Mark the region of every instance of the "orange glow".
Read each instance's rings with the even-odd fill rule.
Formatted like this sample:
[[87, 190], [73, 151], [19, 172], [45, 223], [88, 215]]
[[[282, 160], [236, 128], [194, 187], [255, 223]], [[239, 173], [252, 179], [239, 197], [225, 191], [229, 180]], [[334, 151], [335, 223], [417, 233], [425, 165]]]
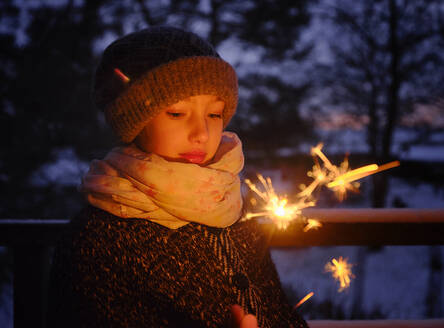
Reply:
[[340, 287], [337, 291], [341, 292], [350, 286], [351, 280], [354, 276], [351, 269], [353, 265], [348, 263], [346, 259], [340, 257], [337, 261], [334, 257], [331, 262], [332, 263], [328, 262], [325, 266], [326, 272], [331, 272], [332, 276], [335, 280], [339, 281]]
[[373, 174], [392, 168], [396, 167], [400, 165], [400, 161], [393, 161], [380, 166], [373, 164], [365, 166], [349, 171], [342, 175], [338, 177], [333, 181], [327, 184], [327, 187], [332, 188], [338, 185], [354, 181]]
[[123, 73], [117, 68], [114, 68], [114, 71], [116, 74], [123, 82], [128, 83], [130, 80], [128, 76], [127, 76]]
[[309, 293], [300, 300], [294, 307], [295, 308], [299, 307], [300, 306], [314, 295], [314, 294], [315, 293], [311, 292]]
[[365, 176], [372, 174], [378, 169], [378, 165], [374, 164], [370, 164], [372, 165], [368, 165], [352, 170], [348, 171], [345, 173], [335, 178], [335, 180], [327, 184], [327, 187], [331, 188], [344, 183], [353, 181]]
[[379, 172], [392, 168], [400, 166], [400, 162], [398, 161], [393, 161], [379, 166], [377, 170], [377, 172]]
[[303, 231], [306, 232], [312, 229], [316, 230], [317, 229], [321, 227], [322, 227], [322, 225], [319, 221], [312, 219], [308, 219], [307, 221], [307, 225], [304, 227]]
[[256, 217], [264, 216], [270, 218], [276, 225], [280, 229], [286, 229], [292, 220], [302, 217], [301, 216], [301, 209], [312, 206], [314, 206], [314, 202], [308, 201], [305, 199], [300, 199], [295, 203], [288, 203], [288, 199], [285, 197], [279, 197], [274, 190], [271, 179], [269, 177], [265, 178], [259, 173], [257, 176], [262, 185], [262, 191], [248, 179], [245, 179], [245, 182], [250, 189], [261, 199], [264, 204], [263, 207], [264, 211], [253, 213], [247, 213], [244, 219], [249, 219]]

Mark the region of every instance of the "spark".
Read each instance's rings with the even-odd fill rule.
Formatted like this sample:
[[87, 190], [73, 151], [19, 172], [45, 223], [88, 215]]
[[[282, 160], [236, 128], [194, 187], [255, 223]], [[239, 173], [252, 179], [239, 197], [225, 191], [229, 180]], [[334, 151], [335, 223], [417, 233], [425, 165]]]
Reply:
[[332, 180], [337, 182], [335, 186], [329, 188], [333, 190], [338, 200], [342, 202], [346, 197], [348, 191], [354, 192], [358, 192], [360, 184], [354, 181], [348, 181], [346, 178], [348, 173], [351, 172], [347, 156], [340, 164], [336, 171], [332, 175]]
[[313, 167], [312, 170], [307, 172], [307, 176], [311, 177], [314, 181], [308, 186], [302, 185], [302, 191], [297, 195], [300, 197], [310, 197], [312, 193], [318, 186], [323, 184], [328, 178], [328, 174], [326, 170], [321, 167], [317, 161]]
[[254, 217], [264, 216], [270, 218], [276, 225], [280, 229], [286, 229], [293, 219], [301, 218], [301, 209], [312, 206], [316, 204], [306, 198], [299, 198], [295, 203], [289, 203], [287, 197], [279, 197], [274, 190], [271, 179], [269, 177], [265, 178], [260, 174], [256, 174], [263, 187], [260, 189], [248, 179], [245, 179], [245, 182], [250, 189], [264, 202], [263, 211], [255, 213], [247, 213], [244, 219], [250, 219]]
[[[327, 156], [322, 151], [323, 144], [321, 143], [311, 149], [311, 153], [314, 158], [318, 157], [323, 163], [324, 167], [321, 167], [318, 162], [308, 174], [315, 179], [312, 184], [301, 192], [305, 195], [308, 195], [319, 185], [325, 184], [329, 188], [335, 193], [339, 201], [343, 201], [346, 197], [347, 191], [358, 192], [360, 184], [355, 180], [401, 165], [399, 161], [395, 161], [379, 166], [375, 164], [366, 165], [352, 170], [349, 165], [347, 156], [340, 164], [339, 167], [331, 163]], [[318, 181], [320, 177], [322, 177], [322, 181]]]
[[316, 230], [317, 229], [321, 227], [322, 227], [322, 225], [319, 221], [312, 219], [308, 219], [307, 221], [307, 225], [304, 227], [303, 231], [306, 232], [312, 229]]
[[319, 143], [317, 146], [313, 147], [312, 146], [311, 152], [312, 156], [317, 156], [323, 161], [324, 165], [329, 171], [337, 173], [337, 167], [331, 163], [328, 159], [323, 153], [322, 151], [323, 143]]
[[337, 291], [341, 292], [350, 286], [351, 280], [354, 276], [351, 269], [353, 265], [348, 263], [346, 259], [340, 257], [337, 261], [334, 257], [331, 262], [328, 262], [325, 266], [325, 270], [332, 273], [332, 277], [340, 283], [340, 287]]
[[[309, 197], [316, 187], [323, 185], [325, 185], [334, 191], [339, 201], [343, 201], [345, 199], [347, 191], [357, 192], [359, 187], [359, 183], [346, 180], [346, 178], [353, 175], [353, 174], [349, 168], [348, 158], [346, 157], [339, 167], [333, 164], [322, 151], [323, 144], [320, 143], [311, 149], [311, 153], [316, 163], [312, 170], [307, 173], [310, 176], [315, 180], [306, 188], [300, 192], [300, 194]], [[370, 166], [373, 171], [378, 166]], [[364, 168], [359, 168], [357, 172], [361, 172]], [[317, 158], [321, 160], [323, 165], [322, 167]], [[335, 184], [331, 185], [332, 181]]]
[[315, 293], [311, 292], [309, 293], [300, 300], [294, 307], [294, 308], [298, 308], [300, 306], [314, 295], [314, 294]]
[[114, 71], [115, 73], [123, 82], [128, 83], [130, 80], [130, 78], [123, 73], [120, 69], [116, 68], [114, 68]]

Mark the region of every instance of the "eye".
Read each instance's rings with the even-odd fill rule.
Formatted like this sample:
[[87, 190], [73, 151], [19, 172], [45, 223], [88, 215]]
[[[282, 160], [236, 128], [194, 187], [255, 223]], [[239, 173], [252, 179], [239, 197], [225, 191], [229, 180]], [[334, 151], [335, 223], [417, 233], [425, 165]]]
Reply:
[[185, 115], [184, 113], [178, 112], [174, 112], [168, 111], [167, 114], [169, 116], [172, 118], [179, 118]]
[[210, 118], [214, 118], [218, 119], [222, 118], [222, 114], [216, 113], [210, 113], [209, 116]]

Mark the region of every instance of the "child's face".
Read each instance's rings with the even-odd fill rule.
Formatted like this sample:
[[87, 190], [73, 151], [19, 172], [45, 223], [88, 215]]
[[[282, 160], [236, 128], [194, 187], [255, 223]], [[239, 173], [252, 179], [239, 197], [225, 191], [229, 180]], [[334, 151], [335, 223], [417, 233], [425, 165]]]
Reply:
[[187, 98], [166, 108], [153, 119], [149, 122], [136, 139], [136, 143], [144, 152], [154, 153], [163, 157], [171, 161], [188, 162], [203, 165], [209, 162], [213, 157], [220, 143], [223, 127], [223, 122], [222, 115], [225, 103], [217, 97], [210, 95], [199, 95]]

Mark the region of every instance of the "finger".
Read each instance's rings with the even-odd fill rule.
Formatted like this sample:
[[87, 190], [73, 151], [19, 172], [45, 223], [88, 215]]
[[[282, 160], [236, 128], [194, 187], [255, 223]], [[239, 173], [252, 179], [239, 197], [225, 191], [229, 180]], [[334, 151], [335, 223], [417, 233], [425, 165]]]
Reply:
[[257, 320], [255, 316], [251, 314], [246, 314], [248, 315], [244, 316], [240, 325], [240, 328], [258, 328], [258, 325]]
[[234, 327], [239, 327], [241, 324], [242, 320], [244, 317], [244, 311], [242, 307], [236, 304], [237, 305], [232, 305], [230, 308], [232, 316], [232, 319]]

